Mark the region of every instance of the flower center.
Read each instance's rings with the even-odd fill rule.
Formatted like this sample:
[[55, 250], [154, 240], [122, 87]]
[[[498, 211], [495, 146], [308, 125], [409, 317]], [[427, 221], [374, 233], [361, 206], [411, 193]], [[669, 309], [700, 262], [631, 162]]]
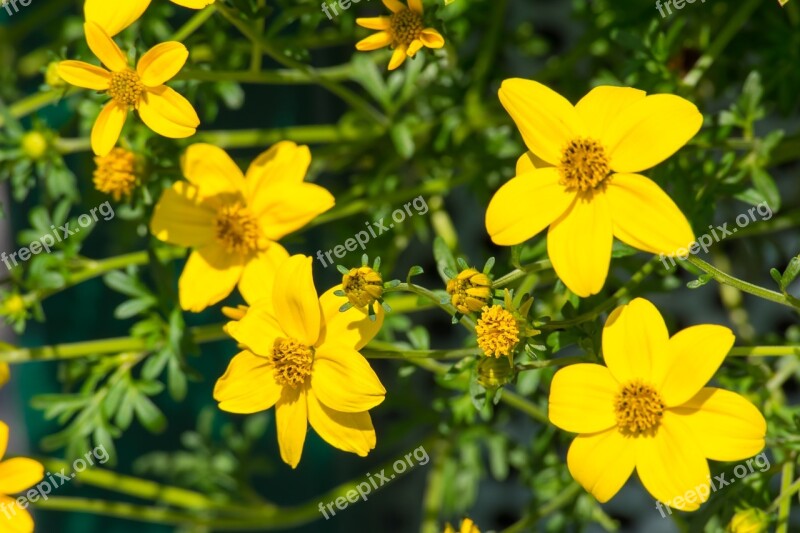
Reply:
[[259, 240], [260, 234], [257, 220], [252, 216], [247, 208], [239, 202], [223, 206], [218, 212], [215, 221], [215, 227], [217, 238], [229, 252], [246, 255], [259, 249], [260, 245]]
[[343, 289], [348, 299], [352, 305], [361, 308], [366, 307], [381, 297], [383, 293], [383, 284], [382, 277], [370, 267], [364, 266], [351, 269], [348, 273], [343, 276]]
[[560, 183], [568, 189], [577, 190], [583, 192], [598, 186], [607, 178], [610, 172], [609, 160], [602, 144], [592, 139], [577, 139], [571, 141], [564, 150], [559, 168], [562, 178]]
[[295, 388], [299, 385], [303, 384], [311, 373], [314, 355], [314, 349], [290, 338], [277, 338], [274, 343], [271, 357], [274, 367], [274, 378], [279, 385]]
[[451, 295], [451, 303], [463, 314], [467, 314], [473, 311], [479, 311], [491, 301], [491, 281], [486, 274], [481, 273], [473, 268], [469, 268], [460, 272], [455, 278], [449, 280], [446, 289], [447, 293]]
[[135, 154], [123, 148], [115, 147], [107, 156], [95, 157], [96, 169], [93, 175], [93, 183], [98, 191], [112, 195], [115, 201], [119, 201], [124, 196], [129, 197], [137, 183], [137, 177], [135, 171]]
[[415, 12], [409, 9], [404, 9], [391, 15], [390, 20], [390, 27], [394, 42], [393, 46], [403, 45], [408, 46], [413, 41], [418, 38], [424, 27], [422, 17]]
[[476, 326], [477, 340], [480, 347], [486, 355], [495, 357], [508, 356], [519, 341], [519, 327], [517, 321], [510, 312], [498, 305], [490, 307], [485, 306]]
[[128, 69], [124, 71], [112, 73], [108, 93], [118, 103], [130, 106], [135, 106], [137, 105], [144, 90], [144, 87], [137, 73], [134, 70]]
[[637, 436], [646, 433], [652, 433], [657, 429], [664, 412], [665, 406], [660, 394], [654, 387], [639, 380], [626, 383], [616, 396], [614, 405], [618, 428], [623, 434]]

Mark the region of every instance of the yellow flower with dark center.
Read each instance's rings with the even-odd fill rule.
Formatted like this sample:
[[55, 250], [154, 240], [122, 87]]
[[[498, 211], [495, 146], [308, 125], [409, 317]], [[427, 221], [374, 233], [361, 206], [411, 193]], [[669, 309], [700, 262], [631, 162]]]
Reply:
[[[125, 29], [139, 19], [149, 6], [151, 0], [119, 0], [115, 1], [103, 0], [85, 0], [84, 9], [86, 21], [92, 21], [104, 29], [108, 35], [112, 37]], [[201, 9], [213, 3], [216, 0], [169, 0], [178, 5], [192, 9]]]
[[[58, 63], [58, 74], [66, 82], [76, 86], [106, 92], [111, 98], [96, 119], [91, 135], [91, 142], [94, 153], [99, 156], [107, 155], [114, 147], [120, 135], [130, 109], [136, 109], [142, 121], [156, 133], [168, 138], [183, 138], [194, 135], [200, 122], [194, 108], [184, 97], [164, 84], [171, 79], [180, 71], [188, 57], [188, 51], [183, 44], [174, 41], [162, 43], [152, 48], [139, 59], [135, 70], [130, 68], [126, 57], [109, 35], [95, 22], [87, 22], [84, 26], [87, 43], [94, 54], [109, 70], [80, 61], [69, 60]], [[109, 9], [119, 4], [112, 2], [107, 2]]]
[[116, 202], [125, 197], [130, 197], [138, 182], [136, 170], [136, 158], [132, 151], [116, 146], [107, 156], [95, 156], [96, 168], [93, 175], [93, 181], [95, 188], [99, 191], [112, 196]]
[[245, 349], [233, 358], [226, 372], [216, 383], [214, 397], [223, 411], [249, 414], [275, 407], [278, 439], [282, 459], [293, 468], [300, 462], [308, 424], [327, 442], [338, 449], [364, 456], [375, 447], [376, 437], [368, 410], [382, 403], [386, 391], [367, 361], [359, 352], [378, 332], [383, 322], [383, 314], [379, 309], [374, 322], [364, 310], [353, 308], [340, 313], [341, 300], [331, 289], [318, 298], [314, 287], [310, 257], [295, 255], [283, 262], [275, 276], [272, 297], [260, 300], [247, 309], [241, 319], [227, 324], [226, 331]]
[[[711, 492], [708, 460], [736, 461], [753, 456], [765, 446], [766, 421], [757, 408], [745, 398], [727, 390], [705, 386], [722, 363], [734, 342], [734, 336], [728, 328], [715, 325], [698, 325], [687, 328], [670, 337], [660, 312], [649, 301], [638, 298], [611, 313], [602, 332], [602, 350], [607, 367], [596, 364], [577, 364], [560, 369], [553, 378], [549, 401], [549, 420], [561, 429], [579, 434], [570, 446], [567, 456], [568, 470], [578, 482], [601, 502], [606, 502], [620, 490], [635, 469], [643, 485], [654, 498], [668, 506], [686, 511], [696, 510]], [[690, 492], [697, 498], [683, 497]]]
[[189, 182], [177, 182], [163, 193], [154, 210], [150, 231], [161, 240], [193, 249], [179, 280], [179, 298], [183, 309], [198, 312], [228, 296], [237, 284], [244, 298], [251, 304], [272, 294], [272, 279], [279, 264], [288, 257], [288, 253], [277, 241], [301, 227], [334, 205], [334, 197], [323, 187], [303, 181], [312, 157], [308, 148], [286, 141], [277, 144], [254, 160], [245, 175], [222, 149], [206, 144], [194, 144], [188, 148], [182, 160], [183, 173]]
[[[13, 458], [0, 462], [0, 507], [5, 511], [0, 514], [0, 531], [12, 533], [34, 533], [34, 522], [29, 512], [18, 503], [18, 501], [10, 495], [22, 492], [31, 487], [44, 478], [44, 468], [39, 462], [28, 458]], [[9, 427], [4, 423], [0, 421], [0, 457], [4, 456], [7, 449], [9, 437]]]
[[502, 356], [510, 356], [518, 343], [520, 330], [518, 322], [511, 312], [498, 305], [484, 306], [475, 328], [478, 344], [486, 356], [492, 356], [498, 358]]
[[515, 122], [529, 150], [518, 162], [515, 177], [500, 188], [490, 202], [486, 215], [486, 229], [496, 244], [507, 246], [520, 244], [548, 227], [547, 248], [554, 270], [570, 290], [581, 297], [597, 294], [603, 287], [609, 269], [613, 237], [639, 250], [672, 257], [695, 240], [691, 227], [679, 208], [657, 184], [639, 173], [664, 161], [691, 139], [701, 127], [703, 119], [696, 107], [685, 99], [669, 94], [649, 95], [637, 89], [605, 86], [594, 88], [574, 106], [560, 95], [535, 81], [519, 79], [504, 80], [499, 93], [501, 102]]
[[451, 297], [451, 303], [461, 314], [468, 314], [474, 311], [478, 311], [491, 302], [492, 296], [491, 281], [487, 275], [478, 271], [473, 268], [469, 268], [460, 272], [456, 277], [449, 280], [447, 284], [446, 291]]
[[368, 266], [363, 266], [351, 269], [348, 273], [343, 275], [342, 286], [343, 291], [352, 305], [359, 308], [365, 308], [382, 297], [383, 293], [383, 281], [380, 274]]
[[749, 508], [736, 512], [725, 530], [729, 533], [766, 533], [769, 523], [769, 515], [760, 509], [753, 508]]
[[423, 46], [432, 49], [443, 48], [445, 41], [441, 34], [435, 29], [425, 27], [423, 19], [424, 10], [422, 0], [408, 0], [408, 7], [398, 0], [383, 0], [384, 5], [392, 11], [392, 15], [379, 17], [355, 19], [357, 24], [368, 29], [379, 30], [378, 32], [360, 41], [356, 45], [357, 50], [364, 51], [370, 51], [389, 46], [394, 50], [388, 69], [393, 70], [402, 65], [407, 57], [413, 57]]
[[[462, 520], [461, 526], [458, 533], [480, 533], [479, 529], [474, 523], [471, 519], [466, 518]], [[444, 533], [456, 533], [453, 527], [448, 523], [445, 528]]]

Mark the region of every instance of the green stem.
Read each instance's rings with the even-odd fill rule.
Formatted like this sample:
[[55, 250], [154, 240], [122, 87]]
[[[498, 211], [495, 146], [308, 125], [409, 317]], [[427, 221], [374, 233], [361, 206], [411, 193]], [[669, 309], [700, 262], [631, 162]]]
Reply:
[[729, 275], [706, 262], [693, 255], [689, 255], [685, 260], [680, 260], [680, 265], [686, 268], [685, 264], [689, 263], [710, 275], [717, 282], [734, 287], [742, 291], [759, 297], [788, 307], [795, 308], [787, 299], [784, 295], [749, 283]]
[[744, 25], [751, 17], [762, 0], [746, 0], [739, 8], [733, 16], [727, 19], [726, 25], [716, 34], [716, 38], [710, 45], [706, 51], [695, 64], [691, 71], [687, 73], [683, 80], [683, 84], [694, 89], [707, 71], [721, 54], [729, 43]]
[[275, 47], [271, 41], [256, 32], [246, 23], [237, 17], [236, 13], [221, 3], [217, 3], [217, 11], [253, 43], [257, 43], [263, 52], [279, 63], [289, 68], [305, 73], [311, 80], [335, 94], [354, 108], [359, 110], [374, 120], [379, 124], [384, 126], [388, 125], [388, 119], [359, 95], [339, 83], [325, 78], [320, 75], [317, 69], [288, 57]]
[[[18, 119], [23, 117], [57, 101], [63, 97], [72, 96], [80, 91], [75, 89], [70, 89], [66, 91], [62, 89], [53, 89], [53, 90], [37, 93], [22, 99], [9, 106], [9, 112], [12, 117]], [[5, 118], [0, 115], [0, 127], [4, 127]]]
[[183, 42], [210, 18], [215, 13], [215, 4], [211, 4], [195, 14], [180, 28], [174, 33], [171, 39], [173, 41]]
[[[125, 352], [150, 351], [155, 349], [147, 340], [134, 337], [120, 337], [114, 338], [63, 344], [30, 348], [24, 348], [0, 349], [0, 363], [19, 363], [35, 361], [64, 360], [96, 355], [107, 355]], [[228, 339], [222, 328], [223, 324], [189, 327], [189, 333], [194, 341], [198, 344]]]
[[620, 300], [631, 295], [633, 290], [653, 271], [658, 261], [658, 257], [654, 257], [643, 265], [640, 270], [633, 274], [628, 282], [622, 287], [615, 292], [612, 296], [590, 311], [569, 319], [560, 321], [552, 321], [536, 327], [538, 327], [544, 330], [559, 329], [565, 329], [596, 318], [599, 315], [614, 308]]
[[548, 260], [541, 260], [514, 270], [494, 281], [492, 285], [493, 288], [500, 288], [510, 284], [519, 279], [524, 277], [529, 274], [546, 270], [552, 269], [552, 263]]
[[546, 413], [533, 403], [504, 387], [500, 397], [500, 401], [527, 414], [536, 420], [545, 424], [549, 424], [549, 419]]
[[778, 499], [772, 504], [771, 509], [777, 504], [778, 510], [778, 516], [776, 529], [775, 533], [787, 533], [789, 530], [789, 519], [792, 496], [798, 489], [795, 485], [799, 484], [800, 480], [794, 483], [791, 482], [794, 477], [794, 458], [790, 456], [790, 459], [782, 466], [781, 489]]
[[[458, 311], [454, 306], [448, 303], [442, 303], [440, 297], [428, 289], [417, 285], [406, 283], [401, 283], [396, 286], [384, 290], [385, 293], [398, 292], [410, 292], [426, 298], [433, 302], [436, 306], [443, 310], [451, 316], [454, 316]], [[475, 329], [475, 324], [473, 318], [465, 315], [461, 317], [460, 322], [464, 327], [473, 332]]]
[[750, 347], [736, 347], [732, 348], [728, 355], [731, 356], [781, 356], [800, 355], [800, 346], [754, 346]]
[[[231, 81], [240, 83], [292, 85], [297, 84], [312, 84], [318, 81], [306, 72], [290, 69], [279, 69], [267, 71], [225, 71], [193, 70], [185, 69], [173, 79], [178, 80], [211, 82], [224, 81]], [[353, 76], [353, 70], [350, 64], [316, 69], [318, 77], [332, 82], [347, 81]]]
[[[124, 268], [130, 265], [143, 265], [150, 262], [150, 256], [147, 251], [139, 251], [102, 260], [86, 260], [81, 263], [82, 268], [68, 276], [63, 286], [57, 289], [46, 289], [34, 291], [24, 296], [26, 304], [30, 305], [36, 302], [40, 302], [53, 295], [91, 279], [112, 271]], [[162, 259], [167, 260], [183, 257], [186, 249], [180, 248], [169, 248], [159, 253]]]
[[501, 533], [522, 533], [534, 530], [532, 526], [540, 519], [547, 516], [571, 503], [582, 491], [581, 486], [576, 483], [572, 484], [553, 498], [544, 504], [534, 512], [529, 513], [518, 521], [502, 531]]
[[446, 459], [449, 448], [447, 441], [438, 441], [431, 453], [432, 459], [432, 468], [427, 480], [423, 501], [422, 521], [420, 531], [420, 533], [440, 533], [441, 529], [439, 525], [439, 517], [444, 497], [444, 491], [446, 486], [445, 479], [445, 473]]
[[379, 349], [371, 348], [369, 346], [359, 351], [366, 359], [397, 359], [401, 360], [416, 359], [433, 359], [437, 360], [450, 359], [461, 359], [465, 357], [481, 355], [482, 351], [478, 348], [468, 348], [449, 350], [409, 350], [405, 351], [385, 349]]
[[582, 363], [592, 362], [594, 360], [583, 356], [575, 356], [571, 357], [565, 357], [520, 364], [516, 365], [515, 369], [519, 372], [529, 370], [538, 370], [543, 368], [564, 366]]

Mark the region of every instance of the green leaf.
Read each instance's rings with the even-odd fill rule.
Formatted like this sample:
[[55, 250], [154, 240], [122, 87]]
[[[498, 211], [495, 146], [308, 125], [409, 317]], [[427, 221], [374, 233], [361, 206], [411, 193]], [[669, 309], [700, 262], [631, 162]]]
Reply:
[[141, 395], [136, 395], [133, 401], [133, 405], [138, 419], [142, 425], [152, 433], [158, 433], [163, 432], [167, 425], [167, 421], [165, 416], [151, 400], [145, 396]]

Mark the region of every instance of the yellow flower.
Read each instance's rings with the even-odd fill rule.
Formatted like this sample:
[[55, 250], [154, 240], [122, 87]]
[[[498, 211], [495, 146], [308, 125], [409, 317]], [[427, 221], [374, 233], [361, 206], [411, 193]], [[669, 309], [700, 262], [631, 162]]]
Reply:
[[130, 197], [138, 182], [136, 170], [136, 159], [134, 154], [130, 151], [120, 147], [115, 147], [108, 155], [95, 157], [96, 170], [93, 175], [93, 182], [97, 190], [103, 193], [111, 195], [118, 202], [122, 197]]
[[499, 305], [484, 306], [480, 317], [477, 322], [475, 329], [479, 346], [487, 357], [511, 356], [513, 350], [519, 342], [520, 327], [517, 320], [513, 314]]
[[151, 231], [158, 239], [175, 244], [194, 248], [179, 280], [179, 298], [183, 309], [198, 312], [228, 296], [236, 284], [246, 300], [251, 303], [271, 295], [271, 281], [277, 266], [289, 255], [277, 241], [335, 205], [333, 196], [322, 187], [303, 181], [311, 159], [309, 148], [286, 141], [277, 144], [255, 159], [245, 175], [223, 150], [208, 144], [194, 144], [188, 148], [182, 160], [183, 173], [189, 182], [177, 182], [163, 193], [154, 210]]
[[355, 308], [340, 313], [341, 297], [335, 297], [333, 288], [318, 298], [313, 280], [310, 256], [295, 255], [284, 261], [276, 273], [272, 298], [255, 302], [241, 320], [228, 323], [225, 330], [246, 349], [234, 357], [225, 373], [216, 383], [214, 397], [223, 411], [249, 414], [275, 407], [278, 440], [282, 459], [293, 468], [299, 463], [309, 423], [322, 439], [338, 449], [364, 456], [376, 446], [376, 436], [368, 410], [382, 403], [386, 391], [367, 361], [358, 351], [378, 333], [384, 316], [379, 310], [376, 321], [370, 320], [366, 312]]
[[447, 284], [446, 291], [451, 297], [451, 304], [461, 313], [466, 315], [473, 311], [479, 311], [491, 301], [492, 296], [491, 281], [487, 275], [478, 271], [474, 268], [468, 268], [460, 272], [456, 277], [449, 280]]
[[383, 293], [383, 281], [380, 274], [368, 266], [361, 266], [361, 267], [350, 269], [347, 274], [344, 274], [341, 289], [345, 294], [351, 304], [356, 307], [365, 308], [381, 298]]
[[[0, 531], [18, 533], [32, 533], [34, 529], [34, 522], [29, 512], [18, 504], [11, 494], [22, 492], [35, 484], [44, 477], [44, 468], [39, 462], [28, 458], [12, 458], [0, 463], [0, 507], [4, 512], [0, 513]], [[0, 421], [0, 457], [4, 456], [7, 448], [9, 433], [9, 427], [4, 423]]]
[[743, 510], [737, 511], [728, 525], [727, 530], [730, 533], [762, 533], [766, 532], [769, 524], [769, 517], [764, 511], [754, 508], [749, 508]]
[[574, 106], [561, 96], [543, 85], [531, 80], [511, 79], [504, 81], [499, 92], [500, 100], [515, 122], [530, 152], [522, 156], [517, 166], [517, 176], [501, 187], [492, 199], [486, 213], [486, 229], [496, 244], [508, 246], [521, 243], [549, 227], [547, 238], [548, 253], [556, 273], [571, 291], [584, 298], [602, 290], [609, 269], [613, 237], [642, 251], [671, 256], [695, 240], [691, 227], [677, 206], [657, 184], [639, 173], [667, 159], [696, 134], [702, 124], [702, 116], [694, 105], [681, 97], [665, 94], [649, 95], [637, 89], [604, 86], [593, 89]]
[[423, 46], [434, 49], [443, 48], [445, 41], [441, 34], [434, 28], [425, 28], [423, 18], [423, 5], [422, 0], [408, 0], [408, 7], [398, 0], [383, 0], [384, 5], [393, 13], [389, 16], [356, 19], [357, 24], [365, 28], [380, 31], [356, 43], [356, 49], [362, 51], [369, 51], [389, 46], [394, 49], [388, 68], [393, 70], [401, 66], [407, 57], [413, 57]]
[[[479, 529], [470, 518], [463, 519], [459, 533], [480, 533]], [[452, 526], [448, 523], [445, 528], [444, 533], [456, 533]]]
[[[91, 50], [110, 71], [84, 62], [71, 60], [61, 61], [58, 66], [58, 73], [64, 81], [76, 86], [106, 92], [111, 98], [98, 116], [91, 133], [91, 144], [96, 155], [103, 156], [108, 154], [117, 142], [130, 108], [136, 109], [143, 122], [156, 133], [169, 138], [185, 138], [194, 134], [200, 122], [192, 105], [182, 96], [164, 84], [180, 71], [188, 57], [188, 52], [184, 45], [175, 41], [162, 43], [152, 48], [139, 59], [136, 70], [130, 68], [126, 57], [116, 44], [100, 26], [88, 21], [84, 26], [87, 42]], [[109, 6], [118, 4], [109, 2]]]
[[644, 487], [661, 503], [685, 511], [696, 510], [709, 496], [710, 473], [707, 460], [734, 461], [753, 456], [765, 446], [766, 422], [757, 408], [742, 396], [726, 390], [704, 386], [720, 366], [733, 344], [734, 336], [728, 328], [716, 325], [699, 325], [687, 328], [670, 337], [660, 312], [649, 301], [639, 298], [619, 307], [609, 317], [602, 332], [602, 349], [607, 367], [595, 364], [577, 364], [559, 370], [553, 378], [549, 402], [549, 417], [552, 423], [564, 430], [579, 433], [569, 448], [567, 462], [571, 475], [600, 502], [606, 502], [618, 492], [635, 469]]
[[[100, 26], [112, 37], [122, 31], [140, 18], [149, 5], [151, 0], [85, 0], [84, 9], [86, 21], [92, 21]], [[171, 0], [174, 4], [193, 9], [202, 9], [216, 0]]]

